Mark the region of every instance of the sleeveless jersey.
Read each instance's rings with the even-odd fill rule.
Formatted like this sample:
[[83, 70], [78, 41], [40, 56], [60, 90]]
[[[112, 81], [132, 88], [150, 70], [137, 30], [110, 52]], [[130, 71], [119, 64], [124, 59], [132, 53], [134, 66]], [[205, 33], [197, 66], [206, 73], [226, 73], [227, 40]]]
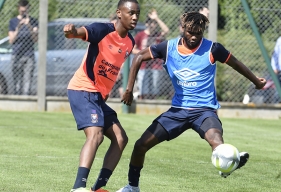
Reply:
[[215, 86], [214, 82], [216, 73], [216, 64], [210, 61], [210, 53], [213, 42], [203, 38], [201, 43], [193, 53], [186, 55], [181, 54], [178, 50], [178, 45], [180, 38], [176, 38], [168, 41], [167, 46], [167, 51], [166, 60], [163, 66], [166, 70], [170, 77], [175, 90], [175, 94], [172, 100], [172, 106], [179, 108], [209, 108], [218, 109], [220, 106], [217, 100]]

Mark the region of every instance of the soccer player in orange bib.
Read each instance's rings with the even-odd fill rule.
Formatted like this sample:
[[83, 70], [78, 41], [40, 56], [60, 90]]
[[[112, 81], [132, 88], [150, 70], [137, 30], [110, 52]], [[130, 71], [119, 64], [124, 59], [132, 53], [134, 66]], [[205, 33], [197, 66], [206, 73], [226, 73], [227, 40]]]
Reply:
[[119, 73], [122, 65], [131, 52], [135, 43], [133, 38], [129, 31], [135, 28], [139, 19], [140, 7], [137, 0], [119, 0], [116, 13], [118, 18], [116, 23], [94, 23], [77, 29], [73, 24], [68, 24], [64, 26], [64, 33], [67, 38], [79, 38], [90, 43], [80, 66], [70, 81], [68, 87], [68, 97], [73, 115], [76, 121], [78, 130], [83, 130], [86, 136], [86, 140], [80, 154], [80, 162], [75, 183], [71, 192], [78, 192], [87, 191], [86, 186], [87, 179], [98, 148], [105, 136], [110, 139], [111, 142], [107, 152], [105, 155], [102, 168], [95, 184], [91, 187], [90, 191], [105, 192], [108, 190], [103, 189], [113, 172], [119, 161], [123, 151], [128, 141], [127, 136], [118, 119], [116, 112], [105, 103], [109, 93], [113, 87]]

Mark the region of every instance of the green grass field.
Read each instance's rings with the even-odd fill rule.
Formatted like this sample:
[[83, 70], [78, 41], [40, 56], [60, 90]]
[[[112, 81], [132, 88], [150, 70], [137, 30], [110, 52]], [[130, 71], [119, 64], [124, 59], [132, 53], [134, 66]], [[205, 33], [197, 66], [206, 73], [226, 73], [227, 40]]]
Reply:
[[[281, 120], [241, 119], [221, 119], [223, 123], [225, 143], [230, 143], [234, 145], [241, 151], [245, 150], [250, 153], [250, 159], [246, 166], [234, 173], [226, 179], [220, 177], [211, 163], [211, 150], [207, 143], [203, 140], [192, 130], [186, 132], [176, 139], [169, 142], [165, 142], [157, 146], [147, 153], [144, 169], [141, 173], [140, 187], [142, 192], [215, 192], [281, 192], [281, 186]], [[71, 113], [49, 113], [15, 112], [0, 111], [0, 140], [1, 144], [0, 151], [0, 191], [15, 192], [19, 191], [30, 192], [68, 192], [73, 185], [77, 170], [79, 153], [84, 141], [84, 133], [76, 131], [76, 125]], [[129, 137], [129, 142], [117, 167], [107, 185], [110, 191], [114, 192], [121, 187], [127, 184], [127, 174], [130, 155], [135, 141], [155, 117], [146, 115], [130, 115], [120, 114], [119, 118]], [[109, 139], [105, 139], [98, 152], [88, 180], [88, 188], [94, 183], [102, 163], [103, 156], [109, 144]]]

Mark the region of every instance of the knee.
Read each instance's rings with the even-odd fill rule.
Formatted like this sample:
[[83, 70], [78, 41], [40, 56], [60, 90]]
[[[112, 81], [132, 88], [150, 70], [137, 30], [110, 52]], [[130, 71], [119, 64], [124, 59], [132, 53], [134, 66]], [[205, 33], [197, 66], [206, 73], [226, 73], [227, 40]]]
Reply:
[[140, 139], [138, 140], [137, 140], [134, 146], [134, 151], [138, 152], [139, 153], [146, 153], [148, 151], [148, 147], [146, 146], [144, 142], [143, 143], [141, 139]]
[[124, 149], [127, 144], [129, 139], [128, 138], [126, 134], [122, 137], [121, 142], [124, 147]]
[[120, 148], [123, 150], [126, 146], [128, 142], [128, 138], [126, 134], [121, 134], [123, 135], [117, 136], [117, 142]]
[[95, 145], [99, 145], [98, 146], [103, 142], [104, 138], [105, 137], [101, 134], [96, 134], [98, 135], [88, 136], [87, 137], [87, 141]]

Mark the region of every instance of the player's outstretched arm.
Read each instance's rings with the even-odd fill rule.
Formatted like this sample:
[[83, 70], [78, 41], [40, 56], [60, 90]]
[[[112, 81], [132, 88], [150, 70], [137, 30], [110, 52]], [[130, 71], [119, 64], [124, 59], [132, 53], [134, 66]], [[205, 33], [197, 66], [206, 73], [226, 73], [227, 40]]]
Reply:
[[85, 39], [86, 37], [86, 31], [83, 27], [79, 28], [77, 28], [72, 24], [68, 24], [66, 25], [65, 25], [63, 29], [65, 37], [68, 38], [76, 38]]
[[253, 83], [254, 83], [256, 87], [254, 88], [258, 89], [262, 89], [266, 83], [266, 79], [257, 77], [252, 73], [250, 69], [246, 67], [243, 63], [238, 60], [237, 60], [232, 54], [226, 63], [227, 64], [233, 68], [235, 70], [244, 76], [248, 79]]
[[133, 89], [137, 74], [141, 65], [143, 61], [147, 61], [151, 59], [152, 59], [152, 57], [150, 53], [150, 49], [149, 47], [140, 51], [134, 56], [130, 70], [127, 87], [124, 94], [123, 94], [121, 102], [122, 102], [125, 104], [130, 106], [132, 102], [133, 98]]

